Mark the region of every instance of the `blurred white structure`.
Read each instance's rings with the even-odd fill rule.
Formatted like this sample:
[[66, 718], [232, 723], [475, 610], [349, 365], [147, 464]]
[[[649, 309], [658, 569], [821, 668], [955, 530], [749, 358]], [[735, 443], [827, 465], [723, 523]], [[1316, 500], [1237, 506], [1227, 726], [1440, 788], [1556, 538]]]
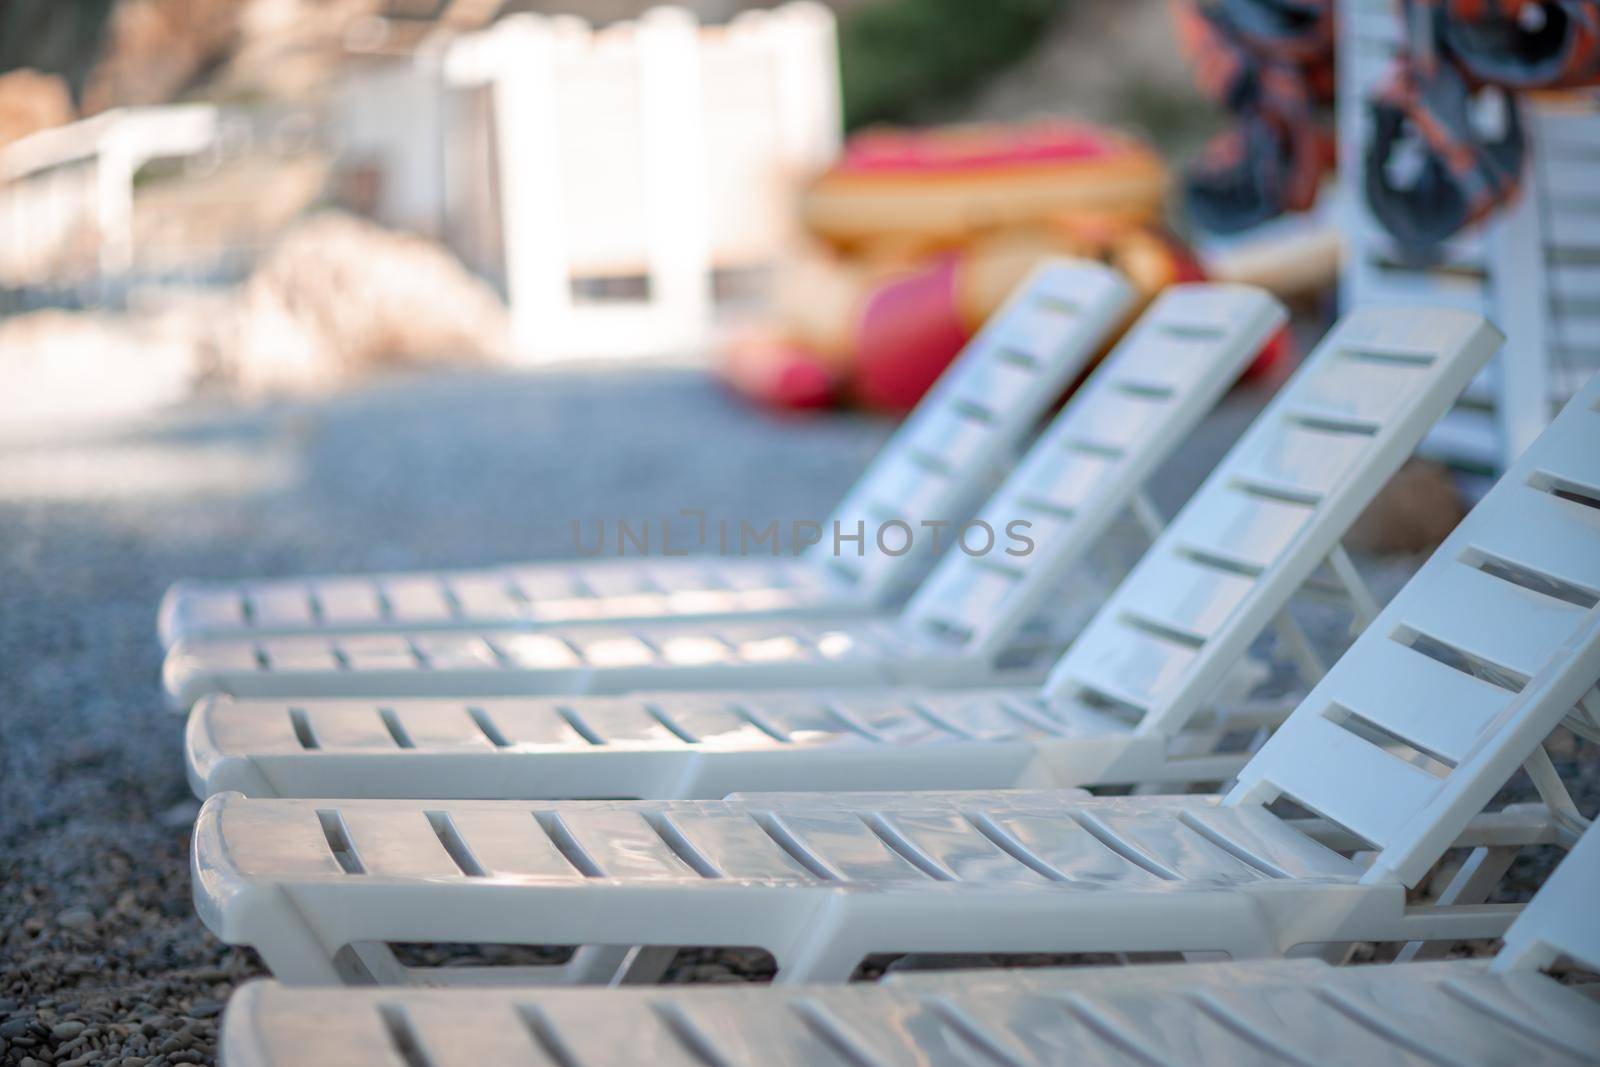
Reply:
[[[686, 11], [664, 8], [596, 32], [579, 19], [520, 15], [449, 43], [437, 60], [445, 83], [456, 90], [488, 89], [479, 117], [491, 149], [462, 152], [459, 129], [452, 134], [446, 176], [452, 242], [476, 220], [496, 230], [518, 348], [529, 360], [684, 351], [706, 343], [712, 324], [713, 272], [769, 265], [785, 240], [794, 212], [791, 197], [799, 179], [826, 166], [839, 150], [842, 133], [835, 27], [830, 11], [814, 3], [795, 3], [769, 11], [748, 12], [724, 27], [700, 27]], [[624, 282], [631, 298], [584, 299], [586, 280], [604, 286]], [[492, 161], [483, 175], [457, 165], [474, 158]]]
[[78, 122], [37, 132], [0, 149], [0, 284], [18, 284], [55, 273], [63, 258], [82, 253], [87, 271], [114, 275], [130, 268], [134, 253], [134, 179], [140, 168], [153, 159], [192, 156], [208, 150], [219, 135], [218, 109], [205, 104], [112, 110]]
[[1600, 92], [1538, 94], [1524, 98], [1524, 114], [1531, 163], [1520, 194], [1506, 212], [1448, 242], [1439, 262], [1425, 268], [1407, 264], [1394, 254], [1392, 241], [1367, 209], [1361, 186], [1362, 163], [1370, 130], [1365, 98], [1384, 77], [1401, 42], [1402, 27], [1392, 0], [1339, 0], [1338, 138], [1343, 170], [1344, 261], [1341, 298], [1344, 307], [1375, 303], [1440, 304], [1464, 307], [1487, 314], [1507, 335], [1506, 346], [1429, 438], [1427, 449], [1440, 458], [1487, 470], [1501, 470], [1535, 438], [1560, 406], [1600, 367]]

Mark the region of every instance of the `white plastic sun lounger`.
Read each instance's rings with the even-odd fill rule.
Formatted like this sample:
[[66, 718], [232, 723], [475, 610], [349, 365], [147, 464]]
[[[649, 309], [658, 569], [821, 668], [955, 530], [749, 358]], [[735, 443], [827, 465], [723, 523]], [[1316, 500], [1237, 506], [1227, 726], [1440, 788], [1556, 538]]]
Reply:
[[[186, 746], [191, 781], [200, 796], [231, 789], [253, 795], [542, 799], [718, 797], [737, 790], [948, 789], [1227, 780], [1249, 753], [1216, 754], [1214, 740], [1250, 723], [1216, 723], [1211, 708], [1255, 639], [1276, 619], [1297, 649], [1310, 649], [1284, 609], [1325, 560], [1346, 584], [1362, 626], [1376, 613], [1338, 544], [1340, 538], [1497, 345], [1495, 331], [1473, 315], [1357, 312], [1331, 334], [1178, 514], [1057, 665], [1042, 690], [857, 689], [818, 693], [657, 693], [614, 698], [492, 700], [282, 701], [207, 697], [191, 713]], [[951, 556], [912, 603], [928, 622], [985, 641], [1009, 594], [1031, 614], [1062, 580], [1053, 573], [1030, 588], [970, 560]], [[1019, 514], [1052, 523], [1057, 512], [1038, 507], [1040, 484], [1057, 456], [1036, 450], [983, 511], [997, 523]], [[1321, 677], [1322, 664], [1304, 663], [1308, 683]]]
[[1600, 832], [1588, 831], [1509, 929], [1495, 959], [1334, 968], [1319, 960], [1253, 960], [1248, 962], [892, 975], [880, 985], [623, 989], [307, 990], [256, 980], [235, 993], [222, 1020], [221, 1058], [232, 1067], [284, 1067], [318, 1061], [358, 1067], [634, 1067], [1051, 1067], [1065, 1063], [1122, 1067], [1345, 1067], [1437, 1063], [1474, 1067], [1593, 1064], [1600, 1056], [1600, 1000], [1540, 972], [1559, 956], [1600, 971], [1600, 928], [1592, 904], [1600, 894]]
[[[1237, 959], [1360, 940], [1410, 942], [1500, 936], [1516, 908], [1479, 904], [1524, 842], [1571, 843], [1584, 826], [1541, 743], [1559, 724], [1600, 738], [1600, 377], [1585, 387], [1340, 659], [1246, 767], [1229, 795], [1084, 798], [1050, 791], [890, 796], [858, 808], [790, 797], [692, 801], [595, 802], [251, 800], [232, 793], [211, 797], [197, 818], [192, 853], [195, 899], [203, 922], [227, 943], [253, 945], [280, 980], [332, 983], [350, 957], [380, 981], [412, 978], [387, 945], [415, 941], [641, 947], [635, 965], [679, 946], [755, 946], [773, 953], [780, 981], [845, 979], [869, 953], [933, 953], [1223, 951]], [[1549, 813], [1535, 825], [1471, 838], [1474, 820], [1518, 768], [1525, 766]], [[1407, 894], [1456, 843], [1476, 846], [1437, 904], [1407, 905]], [[1324, 821], [1360, 863], [1313, 839], [1280, 808], [1284, 800]]]
[[[181, 581], [168, 590], [158, 615], [158, 632], [165, 647], [184, 637], [357, 633], [426, 627], [436, 629], [626, 621], [631, 619], [818, 614], [841, 615], [885, 609], [901, 602], [932, 561], [930, 540], [892, 557], [870, 544], [861, 558], [834, 558], [830, 544], [815, 546], [799, 558], [714, 558], [707, 555], [532, 563], [465, 571], [332, 576], [222, 583]], [[1027, 435], [1128, 313], [1133, 292], [1118, 272], [1091, 262], [1055, 258], [1035, 270], [965, 348], [842, 501], [833, 518], [849, 530], [859, 520], [887, 514], [908, 521], [964, 519], [1010, 465]], [[686, 518], [674, 538], [680, 552], [693, 536]]]
[[[924, 581], [940, 592], [918, 596], [901, 612], [856, 619], [640, 623], [632, 626], [459, 632], [417, 631], [379, 635], [182, 640], [169, 651], [164, 677], [176, 707], [186, 708], [207, 691], [243, 696], [529, 695], [582, 692], [620, 693], [646, 688], [781, 687], [921, 681], [939, 684], [973, 684], [1000, 679], [997, 661], [1010, 639], [1121, 514], [1141, 504], [1144, 482], [1182, 442], [1285, 319], [1281, 305], [1259, 289], [1197, 284], [1165, 291], [1074, 395], [1000, 492], [1030, 496], [1000, 517], [990, 545], [981, 531]], [[1015, 520], [1033, 521], [1031, 552], [1006, 531]], [[984, 621], [962, 631], [960, 618]], [[1038, 669], [1020, 675], [1038, 681]]]

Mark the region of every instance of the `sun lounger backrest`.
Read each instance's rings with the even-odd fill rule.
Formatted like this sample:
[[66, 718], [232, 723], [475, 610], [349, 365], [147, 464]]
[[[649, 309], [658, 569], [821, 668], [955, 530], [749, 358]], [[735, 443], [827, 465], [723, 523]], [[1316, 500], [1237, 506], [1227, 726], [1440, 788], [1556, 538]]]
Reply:
[[[896, 598], [922, 575], [931, 556], [932, 540], [919, 525], [925, 520], [963, 521], [1014, 459], [1027, 435], [1083, 369], [1127, 313], [1134, 297], [1127, 281], [1113, 269], [1088, 261], [1053, 259], [1037, 267], [967, 345], [882, 450], [823, 527], [820, 541], [806, 552], [812, 564], [882, 603]], [[909, 551], [894, 556], [880, 549], [875, 538], [880, 525], [891, 519], [907, 523], [916, 535]], [[834, 546], [835, 525], [845, 539], [854, 536], [860, 523], [864, 536]], [[893, 529], [884, 543], [893, 552], [901, 546]]]
[[1261, 801], [1285, 797], [1356, 834], [1378, 852], [1367, 878], [1395, 877], [1414, 885], [1600, 676], [1600, 401], [1599, 375], [1586, 385], [1453, 532], [1243, 770], [1228, 802]]
[[1047, 696], [1106, 706], [1137, 720], [1140, 732], [1176, 733], [1207, 705], [1226, 674], [1336, 545], [1352, 523], [1498, 346], [1501, 335], [1480, 316], [1462, 311], [1367, 309], [1349, 313], [1335, 326], [1192, 497], [1065, 653], [1047, 681]]
[[1591, 826], [1545, 881], [1504, 935], [1502, 948], [1491, 965], [1497, 970], [1536, 969], [1546, 966], [1561, 956], [1568, 956], [1592, 971], [1600, 971], [1600, 831]]
[[[1169, 288], [1153, 304], [1077, 392], [982, 511], [968, 537], [947, 552], [907, 606], [903, 620], [910, 629], [957, 641], [969, 648], [998, 649], [1051, 598], [1087, 550], [1128, 507], [1153, 472], [1177, 448], [1286, 319], [1283, 307], [1267, 293], [1245, 286], [1196, 284]], [[1031, 541], [1031, 549], [1007, 532], [1018, 521], [1017, 532]], [[955, 528], [944, 533], [947, 541], [958, 536]]]

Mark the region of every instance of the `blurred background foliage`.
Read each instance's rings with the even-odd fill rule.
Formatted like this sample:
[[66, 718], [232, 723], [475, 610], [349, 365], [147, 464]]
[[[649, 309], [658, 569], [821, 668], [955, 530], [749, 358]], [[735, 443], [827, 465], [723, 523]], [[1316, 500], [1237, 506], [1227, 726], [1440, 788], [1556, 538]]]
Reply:
[[840, 23], [840, 59], [846, 123], [851, 129], [875, 122], [902, 122], [915, 118], [930, 105], [949, 101], [980, 87], [990, 76], [1024, 58], [1040, 41], [1052, 21], [1066, 5], [1064, 0], [882, 0], [847, 11]]
[[0, 0], [0, 73], [17, 68], [28, 67], [65, 76], [76, 96], [80, 96], [86, 79], [101, 50], [105, 25], [116, 0]]
[[[840, 46], [845, 116], [851, 129], [876, 122], [907, 122], [928, 116], [936, 107], [958, 102], [983, 86], [991, 77], [1026, 57], [1048, 33], [1051, 23], [1067, 6], [1065, 0], [831, 0], [840, 15]], [[90, 73], [103, 54], [116, 0], [0, 0], [0, 72], [26, 66], [64, 76], [81, 107]], [[657, 0], [635, 4], [578, 0], [532, 3], [509, 0], [503, 10], [567, 11], [599, 21], [636, 14]], [[726, 17], [736, 7], [767, 6], [776, 0], [723, 3], [687, 1], [704, 18]], [[180, 0], [145, 0], [151, 8], [171, 7], [174, 28], [197, 8], [213, 8], [214, 4]], [[110, 101], [89, 101], [90, 109]]]

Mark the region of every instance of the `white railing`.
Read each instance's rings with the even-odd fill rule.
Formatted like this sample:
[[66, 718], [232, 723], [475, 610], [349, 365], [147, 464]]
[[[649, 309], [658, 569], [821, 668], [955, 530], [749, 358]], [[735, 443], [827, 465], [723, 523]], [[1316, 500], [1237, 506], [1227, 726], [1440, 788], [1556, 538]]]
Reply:
[[1345, 307], [1373, 303], [1443, 304], [1466, 307], [1488, 315], [1507, 335], [1506, 346], [1429, 438], [1426, 448], [1442, 458], [1499, 471], [1528, 445], [1578, 387], [1600, 368], [1600, 92], [1541, 94], [1524, 99], [1530, 163], [1519, 197], [1499, 216], [1449, 241], [1438, 263], [1424, 268], [1399, 261], [1383, 228], [1366, 210], [1361, 187], [1361, 171], [1369, 125], [1364, 99], [1385, 75], [1401, 40], [1402, 28], [1392, 0], [1340, 0], [1338, 119], [1345, 248], [1341, 298]]
[[[517, 348], [530, 360], [582, 356], [621, 356], [685, 350], [706, 344], [711, 326], [713, 271], [771, 263], [786, 239], [796, 179], [826, 166], [840, 148], [841, 125], [834, 18], [821, 5], [799, 3], [743, 15], [725, 27], [700, 27], [686, 11], [664, 8], [597, 32], [577, 18], [519, 15], [451, 43], [440, 58], [443, 80], [452, 87], [490, 89], [500, 244]], [[584, 279], [638, 279], [640, 299], [584, 301], [574, 283]]]
[[113, 110], [84, 120], [34, 133], [0, 149], [0, 284], [23, 284], [61, 275], [63, 259], [81, 260], [80, 266], [91, 274], [104, 276], [128, 270], [134, 255], [134, 179], [140, 168], [151, 159], [196, 155], [212, 145], [218, 133], [218, 111], [207, 104]]

